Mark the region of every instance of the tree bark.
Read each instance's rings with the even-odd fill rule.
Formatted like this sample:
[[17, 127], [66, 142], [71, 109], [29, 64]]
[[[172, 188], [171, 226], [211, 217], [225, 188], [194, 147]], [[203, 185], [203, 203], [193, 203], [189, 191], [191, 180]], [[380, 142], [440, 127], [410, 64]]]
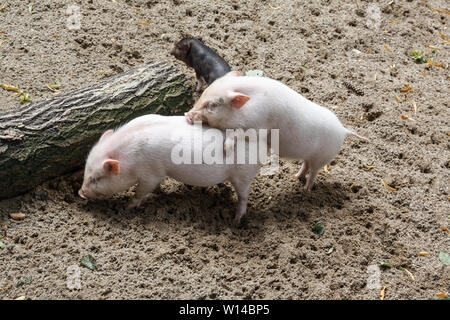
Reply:
[[25, 192], [47, 180], [81, 168], [90, 149], [104, 131], [118, 126], [132, 119], [145, 114], [154, 113], [166, 115], [180, 114], [189, 109], [192, 101], [191, 90], [185, 84], [185, 77], [173, 67], [160, 63], [145, 63], [126, 72], [107, 79], [98, 84], [75, 91], [44, 101], [30, 104], [15, 110], [0, 114], [0, 199], [9, 198]]

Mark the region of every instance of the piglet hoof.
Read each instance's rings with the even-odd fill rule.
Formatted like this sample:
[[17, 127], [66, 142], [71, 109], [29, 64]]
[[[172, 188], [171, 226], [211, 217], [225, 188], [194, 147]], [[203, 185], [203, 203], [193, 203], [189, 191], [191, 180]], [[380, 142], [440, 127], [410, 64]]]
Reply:
[[128, 203], [127, 208], [128, 209], [138, 208], [141, 204], [142, 200], [140, 199], [133, 199]]
[[199, 93], [200, 92], [202, 91], [203, 84], [201, 83], [203, 82], [198, 82], [196, 87], [194, 91]]
[[301, 169], [300, 171], [295, 174], [295, 178], [298, 178], [296, 179], [301, 180], [306, 176], [307, 172], [308, 171], [304, 170]]
[[241, 226], [242, 222], [241, 224], [243, 215], [237, 214], [236, 214], [234, 218], [232, 223], [234, 227], [238, 227]]
[[192, 118], [190, 114], [188, 113], [186, 113], [184, 114], [187, 121], [190, 125], [193, 125], [194, 123]]
[[304, 175], [300, 176], [299, 177], [298, 173], [293, 177], [299, 181], [299, 183], [303, 184], [306, 183], [306, 179]]
[[238, 229], [248, 229], [248, 218], [247, 220], [244, 216], [237, 219], [236, 216], [233, 220], [232, 227]]

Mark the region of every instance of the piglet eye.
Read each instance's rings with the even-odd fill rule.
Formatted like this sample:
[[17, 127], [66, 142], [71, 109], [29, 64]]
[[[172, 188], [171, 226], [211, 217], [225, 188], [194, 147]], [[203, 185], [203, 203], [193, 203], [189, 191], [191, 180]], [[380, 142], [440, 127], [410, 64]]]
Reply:
[[100, 179], [100, 177], [94, 177], [96, 178], [92, 177], [91, 179], [91, 183], [97, 183]]
[[219, 99], [207, 102], [206, 105], [207, 110], [210, 111], [211, 111], [220, 106], [223, 105], [223, 99], [221, 98]]

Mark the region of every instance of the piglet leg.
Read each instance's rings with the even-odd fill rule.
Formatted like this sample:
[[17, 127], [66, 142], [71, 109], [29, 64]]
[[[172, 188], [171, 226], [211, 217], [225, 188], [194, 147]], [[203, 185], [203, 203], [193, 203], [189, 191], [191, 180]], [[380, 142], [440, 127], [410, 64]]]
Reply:
[[202, 76], [198, 73], [196, 73], [197, 81], [197, 85], [195, 90], [196, 92], [200, 92], [204, 84], [206, 84], [206, 82]]
[[318, 173], [318, 169], [311, 169], [307, 179], [306, 186], [306, 188], [309, 192], [312, 189], [313, 185]]
[[229, 157], [234, 156], [234, 150], [235, 142], [234, 135], [231, 137], [230, 138], [227, 134], [226, 140], [225, 138], [223, 150], [226, 156]]
[[309, 169], [309, 165], [307, 161], [304, 161], [299, 171], [295, 176], [296, 178], [300, 179], [305, 176]]
[[239, 182], [232, 183], [234, 187], [238, 196], [238, 203], [236, 213], [234, 219], [234, 223], [235, 225], [239, 225], [242, 218], [246, 213], [247, 207], [248, 197], [251, 181], [249, 182], [245, 182], [239, 181]]
[[137, 207], [139, 207], [146, 196], [159, 186], [161, 179], [157, 179], [156, 177], [146, 181], [139, 181], [134, 197], [129, 201], [128, 207], [129, 209]]
[[319, 169], [314, 169], [308, 161], [304, 161], [299, 171], [295, 176], [295, 177], [299, 179], [303, 177], [310, 171], [310, 172], [307, 178], [306, 184], [306, 188], [309, 192], [312, 188], [315, 180], [317, 176], [318, 172]]

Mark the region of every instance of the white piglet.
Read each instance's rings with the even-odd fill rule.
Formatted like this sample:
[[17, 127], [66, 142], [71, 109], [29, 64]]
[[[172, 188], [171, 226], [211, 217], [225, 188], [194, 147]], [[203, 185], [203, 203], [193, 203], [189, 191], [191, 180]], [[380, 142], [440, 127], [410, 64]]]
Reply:
[[301, 178], [309, 172], [306, 187], [311, 190], [319, 169], [328, 163], [338, 154], [346, 136], [353, 135], [363, 140], [367, 139], [344, 127], [333, 112], [307, 99], [280, 82], [266, 77], [239, 76], [235, 71], [230, 73], [212, 83], [203, 93], [192, 109], [185, 115], [189, 124], [193, 124], [196, 120], [206, 122], [209, 126], [222, 129], [234, 128], [279, 129], [279, 155], [283, 157], [303, 160], [303, 164], [296, 177]]
[[[87, 159], [84, 175], [84, 181], [79, 193], [82, 198], [88, 199], [111, 195], [128, 190], [132, 185], [137, 185], [135, 196], [130, 202], [129, 207], [138, 206], [147, 194], [153, 191], [160, 183], [167, 176], [184, 183], [196, 186], [209, 186], [228, 181], [232, 183], [238, 195], [238, 204], [234, 221], [238, 223], [246, 211], [249, 189], [254, 178], [259, 172], [260, 164], [225, 164], [225, 155], [222, 154], [224, 132], [206, 127], [188, 125], [183, 116], [174, 116], [168, 117], [156, 115], [146, 115], [133, 120], [115, 131], [109, 130], [104, 133], [97, 144], [91, 150]], [[194, 155], [202, 153], [208, 147], [218, 153], [211, 152], [218, 160], [222, 159], [222, 163], [206, 163], [201, 158], [198, 164], [180, 161], [180, 155], [189, 154], [188, 158], [194, 162]], [[211, 148], [211, 143], [217, 143], [219, 148]], [[211, 130], [217, 137], [211, 140]], [[203, 143], [198, 143], [199, 139], [203, 139]], [[184, 145], [187, 149], [179, 148]]]

